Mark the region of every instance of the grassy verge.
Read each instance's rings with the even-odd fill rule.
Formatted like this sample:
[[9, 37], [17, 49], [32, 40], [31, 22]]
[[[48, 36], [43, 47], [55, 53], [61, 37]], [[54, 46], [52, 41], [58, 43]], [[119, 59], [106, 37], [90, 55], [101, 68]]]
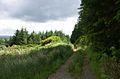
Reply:
[[0, 57], [0, 79], [47, 79], [50, 74], [52, 73], [63, 64], [66, 60], [72, 53], [73, 51], [70, 45], [63, 44], [60, 44], [56, 45], [47, 47], [43, 47], [41, 48], [37, 46], [37, 47], [34, 48], [36, 49], [31, 50], [30, 53], [24, 54], [13, 54], [15, 55], [10, 54], [4, 55], [6, 54], [1, 54]]
[[71, 65], [69, 67], [69, 71], [74, 78], [77, 79], [81, 79], [80, 76], [82, 72], [82, 68], [83, 64], [84, 53], [83, 50], [80, 49], [74, 53], [74, 56], [73, 56]]
[[102, 79], [104, 79], [100, 76], [103, 75], [103, 70], [101, 66], [101, 63], [99, 59], [99, 55], [98, 54], [100, 53], [93, 53], [93, 51], [88, 47], [86, 50], [88, 56], [90, 61], [90, 65], [92, 69], [95, 74], [97, 79], [100, 79], [98, 78]]
[[120, 63], [115, 61], [114, 58], [108, 56], [104, 54], [100, 55], [102, 54], [99, 52], [94, 52], [88, 47], [86, 50], [88, 56], [90, 60], [90, 64], [92, 69], [95, 74], [97, 79], [119, 79], [120, 77]]

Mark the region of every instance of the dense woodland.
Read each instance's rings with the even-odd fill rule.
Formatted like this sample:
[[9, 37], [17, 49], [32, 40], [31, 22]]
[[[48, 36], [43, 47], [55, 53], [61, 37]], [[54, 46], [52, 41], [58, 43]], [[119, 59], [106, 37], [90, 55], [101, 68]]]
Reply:
[[[98, 79], [119, 79], [120, 77], [120, 1], [118, 0], [81, 0], [81, 4], [79, 10], [80, 10], [79, 15], [78, 23], [76, 24], [73, 32], [71, 38], [71, 42], [74, 43], [75, 46], [87, 46], [87, 48], [86, 50], [88, 54], [90, 55], [90, 59], [94, 69], [96, 68], [97, 69], [95, 73], [98, 73], [99, 77]], [[100, 72], [100, 68], [97, 67], [103, 67], [102, 66], [98, 64], [102, 64], [100, 63], [104, 64], [103, 69], [104, 67], [104, 71]], [[104, 78], [99, 75], [103, 74], [102, 75], [104, 74]], [[91, 56], [90, 54], [89, 52], [91, 52]], [[89, 48], [89, 51], [87, 51], [88, 50]], [[95, 66], [98, 65], [100, 66]], [[102, 60], [103, 59], [105, 60]]]
[[[111, 56], [112, 56], [112, 51], [109, 49], [114, 48], [117, 50], [119, 50], [120, 48], [120, 22], [119, 18], [120, 13], [118, 12], [120, 12], [119, 7], [120, 1], [118, 0], [108, 0], [104, 1], [100, 0], [95, 0], [91, 1], [87, 0], [82, 0], [82, 2], [79, 14], [80, 16], [79, 15], [79, 20], [75, 27], [74, 32], [73, 30], [73, 34], [71, 38], [72, 43], [76, 43], [75, 42], [79, 37], [86, 36], [87, 39], [89, 44], [91, 43], [91, 47], [96, 51], [103, 51], [101, 52], [106, 53]], [[120, 56], [120, 55], [118, 55], [115, 57], [119, 56]]]

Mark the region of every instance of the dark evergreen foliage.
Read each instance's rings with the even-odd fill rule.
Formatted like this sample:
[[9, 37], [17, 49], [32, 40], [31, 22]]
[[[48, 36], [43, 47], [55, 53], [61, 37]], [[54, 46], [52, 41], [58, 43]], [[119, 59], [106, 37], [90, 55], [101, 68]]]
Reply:
[[29, 34], [27, 30], [23, 28], [20, 30], [16, 30], [15, 35], [11, 37], [10, 37], [9, 41], [6, 42], [6, 46], [19, 45], [34, 44], [40, 44], [41, 40], [44, 40], [49, 37], [54, 36], [59, 36], [63, 41], [68, 42], [69, 40], [69, 36], [64, 34], [62, 31], [50, 31], [35, 33], [33, 30], [33, 32]]
[[87, 36], [87, 40], [89, 40], [89, 42], [91, 45], [91, 46], [94, 50], [95, 51], [101, 51], [108, 54], [108, 55], [112, 56], [111, 50], [109, 50], [113, 47], [115, 47], [115, 49], [119, 49], [120, 47], [120, 18], [119, 20], [120, 16], [120, 10], [119, 5], [120, 7], [120, 1], [118, 0], [81, 0], [81, 6], [79, 14], [80, 15], [79, 18], [78, 23], [75, 27], [75, 28], [71, 37], [71, 42], [74, 43], [75, 43], [75, 42], [79, 37], [84, 35]]

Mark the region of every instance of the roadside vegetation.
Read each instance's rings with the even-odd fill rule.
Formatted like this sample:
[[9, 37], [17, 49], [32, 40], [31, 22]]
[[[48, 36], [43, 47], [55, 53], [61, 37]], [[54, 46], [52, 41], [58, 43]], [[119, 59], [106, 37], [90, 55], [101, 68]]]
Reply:
[[75, 52], [74, 53], [72, 59], [71, 65], [69, 67], [69, 71], [73, 77], [75, 79], [81, 79], [82, 72], [83, 64], [84, 61], [83, 60], [85, 55], [83, 54], [85, 54], [84, 51], [85, 50], [80, 49]]
[[97, 79], [119, 79], [120, 77], [120, 73], [119, 75], [120, 71], [120, 64], [118, 61], [117, 62], [115, 57], [111, 57], [106, 54], [105, 53], [101, 55], [101, 52], [94, 52], [93, 49], [92, 51], [90, 47], [87, 47], [86, 51], [89, 58], [91, 67], [94, 72], [96, 75]]
[[88, 0], [81, 0], [80, 10], [79, 15], [80, 15], [78, 19], [78, 23], [76, 24], [71, 37], [71, 41], [75, 46], [76, 47], [82, 46], [82, 47], [86, 48], [85, 51], [88, 58], [89, 56], [89, 59], [92, 70], [98, 79], [119, 79], [120, 77], [120, 11], [119, 7], [120, 1], [118, 0], [107, 0], [103, 1], [97, 0], [92, 1]]
[[21, 30], [16, 30], [16, 32], [14, 36], [13, 35], [10, 39], [4, 40], [6, 39], [1, 39], [0, 42], [0, 79], [47, 79], [49, 75], [55, 72], [67, 59], [71, 56], [73, 52], [72, 45], [70, 45], [69, 36], [68, 36], [64, 34], [60, 31], [56, 31], [53, 33], [52, 31], [44, 33], [40, 33], [38, 34], [34, 32], [33, 32], [30, 34], [28, 34], [27, 30], [22, 28]]
[[[22, 53], [21, 54], [16, 51], [14, 51], [14, 49], [11, 50], [11, 53], [10, 53], [6, 55], [5, 54], [1, 55], [0, 56], [0, 78], [3, 79], [47, 79], [47, 77], [63, 64], [68, 57], [72, 54], [72, 49], [70, 45], [63, 44], [59, 44], [54, 46], [49, 47], [45, 47], [41, 48], [37, 47], [33, 47], [33, 48], [34, 49], [28, 48], [32, 50], [29, 50], [29, 53], [25, 53], [27, 52], [25, 51], [24, 50], [22, 51], [18, 51], [20, 52], [22, 52]], [[21, 50], [21, 48], [16, 49], [19, 50]], [[16, 53], [15, 53], [13, 52], [16, 52]]]

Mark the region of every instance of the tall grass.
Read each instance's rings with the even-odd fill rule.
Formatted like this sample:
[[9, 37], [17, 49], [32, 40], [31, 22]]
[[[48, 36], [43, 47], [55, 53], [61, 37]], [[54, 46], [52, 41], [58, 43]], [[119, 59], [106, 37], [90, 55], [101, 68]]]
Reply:
[[80, 50], [77, 50], [74, 54], [72, 58], [72, 62], [70, 66], [69, 67], [69, 71], [74, 78], [77, 79], [81, 79], [82, 69], [83, 65], [84, 53], [82, 49], [78, 49]]
[[101, 54], [101, 52], [96, 52], [92, 51], [90, 47], [89, 46], [86, 50], [88, 57], [89, 55], [90, 62], [92, 69], [96, 75], [97, 79], [119, 79], [120, 77], [120, 62], [114, 61], [116, 60], [112, 57], [108, 56], [105, 54]]
[[54, 72], [58, 67], [59, 69], [59, 66], [65, 62], [65, 61], [72, 53], [73, 52], [71, 47], [72, 46], [63, 44], [59, 44], [57, 45], [46, 47], [40, 47], [38, 46], [34, 48], [35, 47], [31, 47], [34, 49], [30, 50], [31, 48], [29, 49], [29, 53], [25, 54], [6, 54], [8, 55], [4, 54], [1, 54], [0, 57], [0, 79], [47, 79], [50, 74]]
[[17, 45], [13, 45], [15, 46], [9, 47], [1, 46], [0, 53], [0, 55], [4, 55], [2, 54], [7, 55], [18, 55], [16, 54], [20, 55], [25, 54], [29, 54], [31, 52], [29, 51], [36, 50], [37, 47], [41, 47], [38, 45], [33, 46], [31, 45], [25, 45], [21, 46]]

